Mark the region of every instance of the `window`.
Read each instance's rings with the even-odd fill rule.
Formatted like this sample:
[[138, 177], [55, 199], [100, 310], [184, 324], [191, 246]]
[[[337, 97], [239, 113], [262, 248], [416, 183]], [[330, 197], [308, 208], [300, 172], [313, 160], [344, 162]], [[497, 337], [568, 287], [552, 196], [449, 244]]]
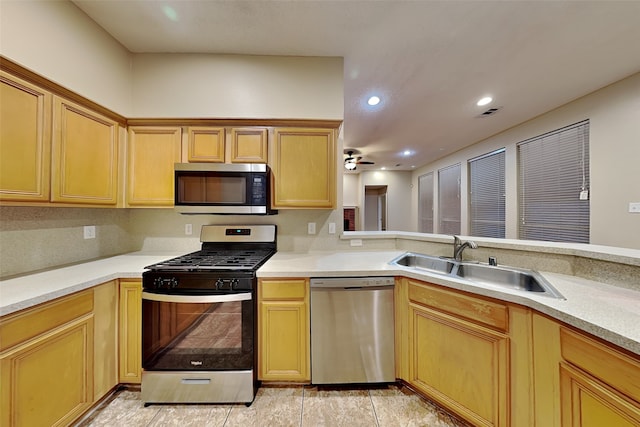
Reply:
[[519, 238], [524, 239], [565, 242], [589, 243], [589, 220], [590, 216], [589, 197], [589, 122], [585, 121], [518, 143], [519, 181]]
[[461, 165], [457, 164], [438, 170], [438, 177], [439, 201], [439, 227], [438, 232], [442, 234], [459, 234], [461, 229], [460, 224], [461, 220], [460, 195], [460, 177]]
[[433, 194], [433, 172], [420, 176], [418, 180], [419, 216], [419, 231], [425, 233], [433, 233], [433, 201], [434, 203]]
[[505, 149], [500, 150], [469, 160], [470, 210], [470, 236], [505, 238]]

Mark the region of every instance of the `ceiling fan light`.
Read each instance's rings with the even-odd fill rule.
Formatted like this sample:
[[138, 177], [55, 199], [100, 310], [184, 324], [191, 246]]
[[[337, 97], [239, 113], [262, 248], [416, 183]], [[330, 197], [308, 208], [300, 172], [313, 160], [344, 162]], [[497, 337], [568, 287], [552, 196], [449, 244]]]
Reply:
[[344, 167], [348, 170], [355, 170], [356, 168], [356, 163], [353, 161], [346, 161]]

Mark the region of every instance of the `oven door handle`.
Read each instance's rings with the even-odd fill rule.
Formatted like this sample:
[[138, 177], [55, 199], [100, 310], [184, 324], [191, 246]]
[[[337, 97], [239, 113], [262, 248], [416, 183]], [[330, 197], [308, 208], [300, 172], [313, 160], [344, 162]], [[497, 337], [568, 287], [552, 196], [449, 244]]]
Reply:
[[142, 292], [142, 299], [145, 300], [174, 303], [218, 303], [236, 301], [252, 300], [252, 295], [250, 292], [244, 293], [217, 295], [190, 295], [168, 294], [160, 294], [148, 292]]

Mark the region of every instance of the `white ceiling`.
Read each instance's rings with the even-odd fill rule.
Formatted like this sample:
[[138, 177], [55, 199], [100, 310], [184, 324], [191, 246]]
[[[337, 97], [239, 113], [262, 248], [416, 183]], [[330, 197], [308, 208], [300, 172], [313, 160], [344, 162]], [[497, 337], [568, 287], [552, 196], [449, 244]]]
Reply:
[[[534, 117], [623, 78], [640, 71], [640, 1], [446, 1], [351, 1], [190, 0], [172, 1], [134, 0], [74, 0], [73, 2], [129, 50], [135, 53], [187, 52], [344, 57], [344, 147], [358, 149], [365, 159], [390, 169], [406, 170], [423, 165]], [[474, 103], [483, 95], [492, 95], [494, 103], [478, 108]], [[375, 92], [383, 101], [375, 108], [367, 106], [366, 99]], [[491, 107], [503, 107], [495, 115], [479, 118], [479, 114]], [[405, 149], [416, 152], [410, 159], [400, 155]], [[373, 167], [359, 166], [360, 170]]]

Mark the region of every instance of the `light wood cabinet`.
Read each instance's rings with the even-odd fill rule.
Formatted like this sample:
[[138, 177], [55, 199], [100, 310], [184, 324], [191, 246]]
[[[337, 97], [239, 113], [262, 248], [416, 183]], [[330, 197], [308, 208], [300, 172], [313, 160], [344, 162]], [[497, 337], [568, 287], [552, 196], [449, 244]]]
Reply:
[[126, 206], [131, 207], [172, 207], [174, 203], [174, 164], [181, 162], [181, 139], [182, 131], [180, 127], [133, 126], [129, 128], [129, 137], [127, 149], [127, 191]]
[[268, 381], [289, 381], [306, 382], [310, 381], [310, 345], [309, 312], [309, 286], [308, 279], [300, 278], [290, 279], [260, 279], [258, 287], [258, 379]]
[[105, 395], [119, 383], [118, 360], [118, 306], [119, 290], [118, 281], [114, 280], [97, 286], [94, 289], [94, 401]]
[[0, 73], [0, 201], [48, 202], [50, 198], [51, 119], [51, 93], [5, 72]]
[[296, 128], [275, 128], [271, 165], [273, 176], [273, 194], [272, 207], [277, 209], [282, 208], [327, 208], [332, 209], [336, 207], [336, 146], [334, 129]]
[[0, 398], [3, 409], [0, 413], [0, 425], [7, 426], [68, 425], [90, 407], [94, 400], [94, 317], [93, 313], [94, 295], [91, 289], [27, 310], [3, 317], [0, 321]]
[[183, 149], [183, 157], [189, 162], [234, 163], [267, 163], [268, 155], [268, 131], [266, 127], [235, 127], [231, 128], [204, 126], [191, 126], [186, 128], [186, 149]]
[[453, 293], [427, 284], [410, 280], [408, 284], [409, 308], [408, 330], [409, 334], [409, 382], [434, 400], [451, 409], [474, 424], [480, 426], [509, 426], [509, 376], [510, 372], [509, 355], [508, 319], [506, 306], [490, 301]]
[[541, 315], [535, 314], [533, 320], [535, 379], [535, 417], [537, 426], [583, 426], [587, 427], [604, 426], [640, 426], [640, 358], [618, 350], [607, 344], [571, 329]]
[[231, 144], [230, 163], [267, 163], [268, 159], [268, 133], [267, 128], [255, 127], [248, 127], [244, 128], [231, 128]]
[[187, 128], [187, 158], [188, 162], [202, 162], [223, 163], [225, 160], [225, 127], [208, 127], [202, 126], [200, 127], [191, 127]]
[[142, 283], [140, 279], [129, 279], [127, 280], [120, 280], [119, 299], [119, 381], [122, 383], [133, 383], [137, 384], [141, 383], [142, 369], [141, 365], [142, 361], [141, 347], [142, 337], [141, 332], [142, 326]]
[[98, 114], [76, 103], [54, 96], [52, 148], [52, 201], [78, 204], [115, 205], [118, 200], [118, 183], [119, 161], [118, 157], [119, 131], [118, 123], [104, 116]]

